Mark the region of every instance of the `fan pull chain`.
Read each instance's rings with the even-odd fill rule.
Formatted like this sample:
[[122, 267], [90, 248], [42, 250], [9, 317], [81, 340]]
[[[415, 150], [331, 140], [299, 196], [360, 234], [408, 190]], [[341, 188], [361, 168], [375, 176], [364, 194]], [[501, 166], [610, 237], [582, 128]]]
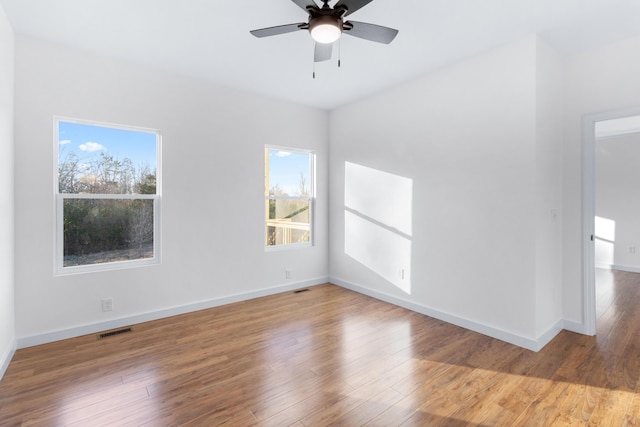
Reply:
[[341, 41], [339, 38], [338, 43], [338, 68], [342, 67], [341, 66]]

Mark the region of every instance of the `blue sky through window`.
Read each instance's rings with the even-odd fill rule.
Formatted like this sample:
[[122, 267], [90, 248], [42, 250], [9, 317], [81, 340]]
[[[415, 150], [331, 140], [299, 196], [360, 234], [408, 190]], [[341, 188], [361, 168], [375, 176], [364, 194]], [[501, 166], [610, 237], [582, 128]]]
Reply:
[[101, 152], [120, 160], [128, 157], [136, 167], [146, 165], [152, 173], [157, 168], [156, 149], [156, 133], [113, 128], [78, 123], [58, 121], [59, 155], [60, 160], [64, 160], [64, 156], [72, 152], [76, 154], [81, 161], [87, 163], [100, 158]]
[[284, 150], [269, 149], [269, 184], [271, 189], [277, 185], [279, 185], [283, 192], [290, 196], [297, 196], [301, 195], [299, 190], [302, 176], [307, 190], [311, 192], [310, 183], [311, 185], [310, 174], [310, 158], [311, 154], [306, 153], [292, 152]]

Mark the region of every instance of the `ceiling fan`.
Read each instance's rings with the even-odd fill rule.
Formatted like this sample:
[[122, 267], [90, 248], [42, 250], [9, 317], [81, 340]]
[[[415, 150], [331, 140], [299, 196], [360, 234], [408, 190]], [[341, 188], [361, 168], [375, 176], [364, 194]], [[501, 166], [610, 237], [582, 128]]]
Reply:
[[343, 18], [360, 9], [373, 0], [339, 0], [333, 7], [329, 6], [329, 0], [322, 0], [322, 7], [318, 7], [314, 0], [291, 0], [297, 5], [308, 13], [309, 17], [307, 22], [289, 24], [253, 30], [249, 32], [259, 38], [294, 32], [300, 30], [308, 30], [315, 43], [314, 62], [325, 61], [331, 59], [333, 42], [337, 41], [343, 33], [360, 38], [381, 43], [388, 44], [398, 35], [398, 30], [373, 24], [355, 21], [345, 21]]

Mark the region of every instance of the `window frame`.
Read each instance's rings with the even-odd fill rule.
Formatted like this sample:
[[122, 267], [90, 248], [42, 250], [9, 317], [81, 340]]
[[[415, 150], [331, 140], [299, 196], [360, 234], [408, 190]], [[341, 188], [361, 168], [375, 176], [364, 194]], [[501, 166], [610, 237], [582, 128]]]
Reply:
[[[53, 160], [54, 220], [54, 276], [62, 276], [85, 273], [108, 271], [155, 265], [159, 265], [161, 261], [161, 203], [162, 185], [161, 158], [162, 136], [159, 130], [137, 126], [123, 125], [104, 122], [59, 116], [54, 116], [53, 120], [54, 150]], [[110, 194], [88, 193], [61, 193], [59, 183], [59, 155], [60, 151], [59, 136], [59, 122], [71, 123], [122, 130], [156, 134], [156, 163], [155, 167], [156, 187], [156, 194]], [[87, 200], [91, 199], [106, 200], [153, 200], [153, 257], [133, 260], [117, 261], [64, 267], [64, 202], [68, 199], [76, 199]]]
[[[294, 147], [288, 147], [268, 144], [264, 146], [264, 160], [265, 164], [264, 173], [264, 183], [265, 187], [264, 192], [265, 208], [263, 232], [264, 232], [263, 241], [265, 252], [300, 249], [301, 248], [309, 248], [315, 246], [315, 212], [316, 190], [316, 178], [315, 174], [316, 168], [316, 155], [314, 150]], [[309, 241], [306, 242], [275, 245], [267, 245], [268, 232], [269, 210], [269, 200], [298, 200], [309, 201]], [[269, 150], [290, 152], [292, 153], [309, 155], [309, 196], [305, 197], [291, 196], [270, 196], [270, 189], [267, 182], [269, 167]]]

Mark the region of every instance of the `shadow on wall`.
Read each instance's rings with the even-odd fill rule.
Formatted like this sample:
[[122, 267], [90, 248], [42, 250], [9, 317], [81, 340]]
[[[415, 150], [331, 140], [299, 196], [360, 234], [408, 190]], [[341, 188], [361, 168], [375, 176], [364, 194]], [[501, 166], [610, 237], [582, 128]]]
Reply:
[[407, 178], [345, 161], [345, 217], [344, 221], [345, 235], [345, 253], [407, 294], [411, 294], [412, 207], [413, 181]]

